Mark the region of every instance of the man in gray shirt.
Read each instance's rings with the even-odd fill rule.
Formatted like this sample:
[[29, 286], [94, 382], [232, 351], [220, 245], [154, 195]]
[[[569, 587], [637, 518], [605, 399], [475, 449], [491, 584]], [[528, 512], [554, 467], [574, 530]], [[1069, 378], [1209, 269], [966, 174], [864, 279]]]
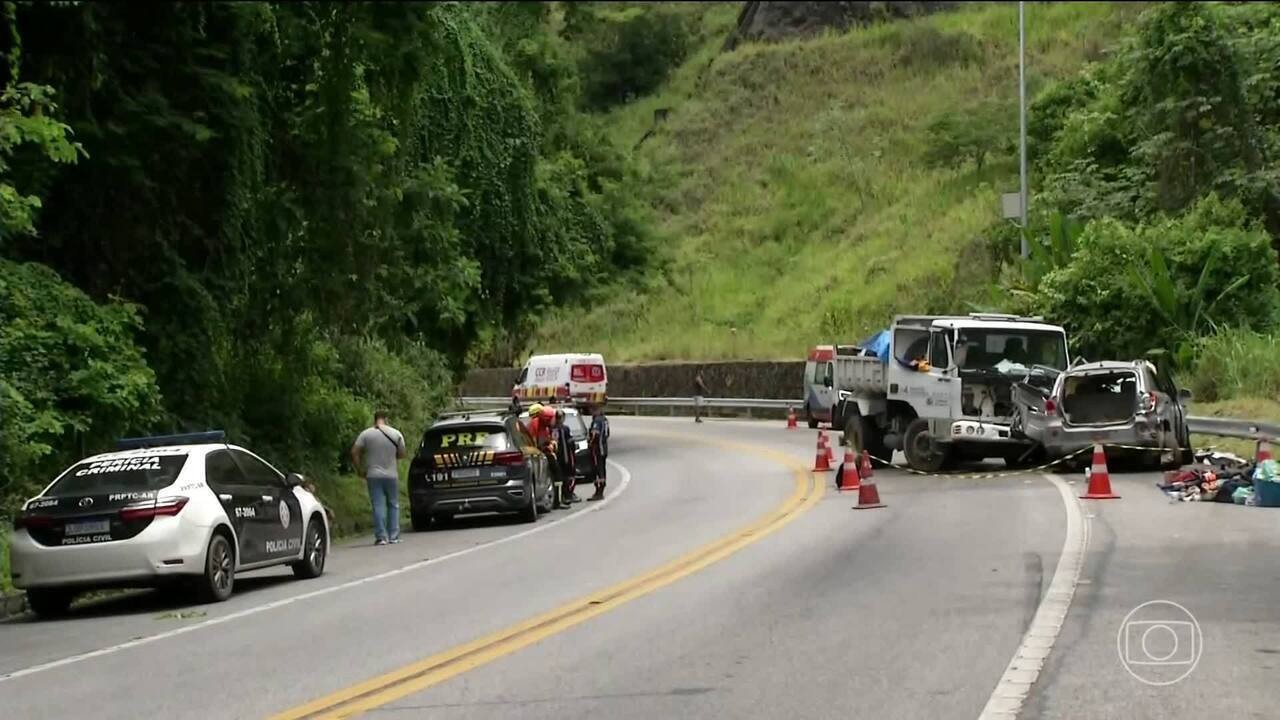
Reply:
[[387, 413], [379, 410], [374, 416], [374, 425], [359, 434], [351, 448], [351, 456], [358, 475], [366, 479], [372, 507], [375, 537], [375, 545], [400, 543], [399, 515], [400, 511], [398, 469], [397, 460], [406, 457], [405, 439], [400, 432], [386, 423]]

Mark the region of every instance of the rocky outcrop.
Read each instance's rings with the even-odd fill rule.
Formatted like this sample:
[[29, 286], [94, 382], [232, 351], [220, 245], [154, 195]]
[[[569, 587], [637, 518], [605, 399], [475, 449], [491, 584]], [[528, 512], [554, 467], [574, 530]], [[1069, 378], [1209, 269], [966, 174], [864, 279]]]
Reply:
[[960, 3], [954, 2], [869, 1], [857, 2], [755, 2], [745, 2], [739, 17], [737, 28], [727, 41], [726, 49], [732, 49], [740, 41], [762, 41], [769, 42], [792, 38], [812, 37], [827, 29], [843, 30], [879, 21], [917, 16], [949, 9]]

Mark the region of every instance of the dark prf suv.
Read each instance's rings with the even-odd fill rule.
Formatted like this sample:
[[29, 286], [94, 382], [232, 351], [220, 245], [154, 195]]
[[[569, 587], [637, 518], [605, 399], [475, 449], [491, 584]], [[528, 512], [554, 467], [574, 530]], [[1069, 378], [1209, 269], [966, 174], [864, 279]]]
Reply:
[[443, 417], [425, 431], [409, 470], [409, 495], [412, 524], [415, 530], [425, 530], [434, 522], [446, 521], [456, 515], [478, 513], [519, 513], [527, 522], [535, 522], [539, 514], [551, 511], [553, 488], [547, 461], [524, 426], [514, 416], [498, 413], [473, 413]]

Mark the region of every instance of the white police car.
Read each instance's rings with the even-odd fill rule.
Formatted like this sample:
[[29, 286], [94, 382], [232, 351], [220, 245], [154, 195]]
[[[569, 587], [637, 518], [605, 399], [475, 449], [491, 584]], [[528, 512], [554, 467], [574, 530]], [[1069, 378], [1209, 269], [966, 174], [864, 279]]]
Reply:
[[120, 440], [116, 452], [88, 457], [65, 471], [38, 496], [26, 502], [15, 520], [11, 546], [11, 573], [14, 586], [26, 589], [30, 606], [41, 617], [63, 614], [79, 591], [110, 587], [189, 585], [205, 601], [222, 601], [232, 594], [236, 572], [289, 563], [298, 578], [315, 578], [323, 572], [329, 544], [329, 531], [321, 503], [303, 487], [300, 474], [283, 475], [250, 451], [224, 442], [222, 431], [206, 433]]

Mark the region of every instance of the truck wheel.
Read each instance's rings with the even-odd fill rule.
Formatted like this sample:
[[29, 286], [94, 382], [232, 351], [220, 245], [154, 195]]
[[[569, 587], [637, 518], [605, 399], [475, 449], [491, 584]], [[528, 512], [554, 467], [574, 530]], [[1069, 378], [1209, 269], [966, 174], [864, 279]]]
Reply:
[[808, 429], [817, 429], [819, 424], [817, 419], [813, 415], [808, 405], [806, 403], [805, 410]]
[[845, 429], [845, 435], [849, 445], [860, 459], [861, 451], [866, 450], [871, 457], [873, 467], [878, 468], [887, 467], [892, 458], [892, 450], [885, 444], [884, 435], [871, 419], [858, 415], [853, 415], [846, 420]]
[[1035, 465], [1035, 449], [1024, 447], [1016, 447], [1018, 448], [1005, 451], [1001, 456], [1006, 466], [1010, 469], [1015, 469], [1028, 466]]
[[1044, 464], [1047, 460], [1047, 455], [1042, 445], [1032, 448], [1020, 447], [1015, 450], [1010, 450], [1003, 455], [1003, 459], [1006, 465], [1011, 469], [1031, 467], [1037, 467]]
[[947, 446], [936, 441], [930, 434], [928, 420], [923, 418], [918, 418], [910, 423], [906, 430], [904, 438], [904, 453], [910, 466], [919, 471], [930, 473], [936, 473], [944, 467], [949, 459], [951, 449]]

